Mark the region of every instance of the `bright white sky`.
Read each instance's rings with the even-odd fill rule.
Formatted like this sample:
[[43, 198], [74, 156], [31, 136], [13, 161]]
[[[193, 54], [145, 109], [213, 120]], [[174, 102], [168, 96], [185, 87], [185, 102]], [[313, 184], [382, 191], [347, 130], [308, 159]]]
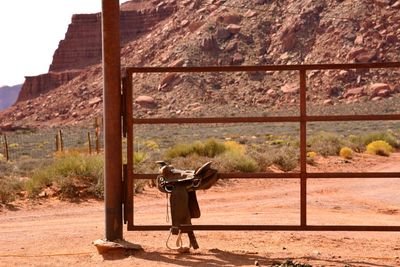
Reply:
[[[72, 14], [91, 13], [96, 13], [101, 11], [101, 0], [0, 0], [0, 87], [4, 85], [14, 85], [24, 83], [24, 76], [32, 76], [47, 73], [49, 67], [52, 61], [53, 54], [57, 47], [60, 40], [64, 39], [69, 23], [70, 25]], [[120, 0], [121, 3], [127, 0]]]

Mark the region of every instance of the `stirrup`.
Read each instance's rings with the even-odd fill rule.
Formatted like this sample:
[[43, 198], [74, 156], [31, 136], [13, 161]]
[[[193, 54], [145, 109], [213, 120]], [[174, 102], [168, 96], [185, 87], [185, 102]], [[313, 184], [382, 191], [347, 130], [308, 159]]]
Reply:
[[166, 242], [166, 247], [171, 250], [175, 250], [179, 252], [180, 253], [189, 253], [191, 246], [190, 242], [189, 245], [190, 246], [183, 246], [182, 235], [182, 233], [180, 229], [179, 230], [178, 236], [176, 242], [176, 247], [170, 247], [168, 243], [169, 243], [169, 240], [172, 234], [172, 228], [169, 233], [169, 235]]

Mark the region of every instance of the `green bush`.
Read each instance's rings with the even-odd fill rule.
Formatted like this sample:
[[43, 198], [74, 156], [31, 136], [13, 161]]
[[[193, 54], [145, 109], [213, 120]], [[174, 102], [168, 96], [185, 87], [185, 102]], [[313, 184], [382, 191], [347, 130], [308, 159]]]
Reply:
[[358, 135], [349, 135], [347, 139], [346, 145], [354, 151], [357, 152], [361, 153], [365, 151], [366, 146], [365, 141], [362, 136]]
[[339, 136], [333, 133], [322, 132], [320, 133], [310, 137], [308, 141], [308, 145], [310, 149], [311, 150], [316, 152], [320, 155], [325, 156], [323, 157], [330, 156], [334, 156], [338, 155], [342, 146], [344, 142], [342, 138]]
[[5, 204], [6, 204], [14, 200], [17, 193], [23, 190], [23, 183], [17, 179], [15, 178], [0, 178], [0, 203]]
[[316, 164], [315, 159], [317, 155], [317, 153], [313, 151], [308, 151], [310, 152], [307, 152], [306, 156], [306, 160], [307, 164], [311, 165], [315, 165]]
[[13, 165], [9, 162], [1, 160], [0, 161], [0, 178], [10, 176], [13, 172]]
[[400, 142], [394, 134], [390, 131], [385, 131], [387, 132], [377, 132], [369, 133], [365, 135], [362, 136], [362, 138], [364, 146], [366, 146], [374, 141], [382, 140], [389, 144], [391, 146], [395, 148], [399, 148], [400, 146]]
[[144, 152], [138, 151], [139, 152], [135, 152], [134, 155], [133, 160], [134, 164], [139, 164], [146, 160], [147, 156], [148, 155]]
[[178, 144], [166, 151], [165, 156], [166, 160], [170, 160], [177, 157], [186, 157], [190, 155], [196, 154], [200, 156], [203, 156], [212, 158], [226, 151], [227, 147], [223, 143], [219, 142], [214, 139], [210, 139], [203, 142], [197, 142], [190, 144]]
[[342, 147], [339, 153], [339, 154], [342, 158], [347, 159], [352, 159], [353, 157], [353, 150], [351, 148], [347, 147]]
[[256, 161], [254, 159], [247, 155], [240, 153], [229, 151], [226, 152], [219, 157], [218, 156], [218, 161], [219, 161], [222, 168], [223, 169], [219, 171], [232, 172], [238, 171], [241, 172], [246, 172], [248, 173], [257, 171], [259, 168]]
[[376, 140], [378, 141], [374, 141], [367, 145], [367, 152], [371, 154], [383, 156], [389, 156], [393, 150], [392, 146], [385, 141], [381, 140]]
[[272, 157], [274, 157], [273, 153], [271, 153], [269, 152], [273, 149], [270, 147], [263, 147], [263, 150], [258, 149], [254, 149], [250, 150], [249, 151], [248, 155], [252, 158], [254, 159], [257, 164], [260, 171], [265, 171], [267, 167], [268, 167], [273, 164], [274, 158]]
[[277, 165], [282, 171], [291, 171], [296, 168], [299, 162], [299, 159], [298, 150], [292, 147], [288, 146], [284, 146], [272, 152], [274, 156], [273, 163]]
[[60, 188], [60, 195], [71, 196], [71, 197], [77, 194], [77, 187], [79, 186], [87, 189], [86, 193], [97, 197], [103, 195], [100, 191], [98, 185], [103, 183], [103, 160], [102, 156], [96, 155], [88, 155], [76, 153], [67, 153], [69, 152], [60, 154], [55, 158], [54, 162], [47, 167], [37, 170], [26, 184], [26, 188], [30, 196], [34, 197], [43, 190], [44, 187], [54, 185]]

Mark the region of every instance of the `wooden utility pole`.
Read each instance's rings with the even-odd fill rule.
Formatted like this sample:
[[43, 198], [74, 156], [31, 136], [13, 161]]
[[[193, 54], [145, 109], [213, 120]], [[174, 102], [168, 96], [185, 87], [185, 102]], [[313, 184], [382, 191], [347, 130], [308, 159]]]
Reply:
[[107, 241], [115, 241], [123, 238], [122, 222], [122, 167], [121, 106], [121, 81], [120, 58], [120, 13], [119, 0], [102, 0], [102, 45], [103, 69], [104, 123], [104, 150], [105, 164], [104, 168], [105, 182], [105, 233]]

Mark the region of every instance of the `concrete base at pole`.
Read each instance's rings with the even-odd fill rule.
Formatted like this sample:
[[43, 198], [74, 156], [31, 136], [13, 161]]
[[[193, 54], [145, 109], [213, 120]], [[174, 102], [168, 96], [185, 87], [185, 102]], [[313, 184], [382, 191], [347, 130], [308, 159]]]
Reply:
[[99, 239], [94, 241], [93, 242], [94, 246], [96, 247], [99, 254], [106, 254], [106, 253], [115, 251], [119, 250], [123, 250], [125, 251], [130, 250], [139, 251], [144, 249], [139, 245], [135, 244], [134, 244], [124, 240], [120, 240], [118, 239], [114, 241], [108, 241], [103, 239]]

